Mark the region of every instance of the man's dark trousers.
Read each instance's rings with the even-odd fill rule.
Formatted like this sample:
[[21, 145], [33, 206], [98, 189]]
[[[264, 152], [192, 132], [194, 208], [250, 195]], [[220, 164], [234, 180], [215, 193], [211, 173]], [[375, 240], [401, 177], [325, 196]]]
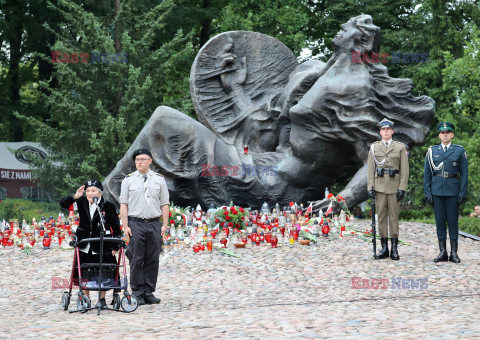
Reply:
[[129, 218], [128, 224], [131, 229], [132, 235], [129, 242], [126, 253], [129, 260], [130, 268], [130, 284], [132, 292], [135, 296], [146, 296], [150, 295], [155, 291], [159, 266], [159, 257], [161, 250], [162, 243], [161, 230], [161, 223], [159, 218], [158, 221], [143, 223]]
[[458, 203], [457, 205], [458, 196], [437, 196], [433, 195], [434, 207], [435, 221], [436, 219], [437, 236], [438, 240], [447, 240], [447, 235], [446, 231], [448, 226], [450, 240], [458, 240]]

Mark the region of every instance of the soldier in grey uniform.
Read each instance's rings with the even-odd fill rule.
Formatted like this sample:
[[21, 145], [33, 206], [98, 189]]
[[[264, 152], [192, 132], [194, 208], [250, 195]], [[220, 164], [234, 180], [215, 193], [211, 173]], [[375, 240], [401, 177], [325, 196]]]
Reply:
[[403, 143], [392, 140], [394, 122], [384, 118], [378, 125], [383, 140], [372, 143], [368, 157], [367, 182], [367, 187], [369, 195], [376, 203], [378, 217], [379, 231], [382, 249], [376, 258], [381, 259], [389, 257], [388, 240], [388, 232], [390, 232], [391, 242], [391, 252], [390, 256], [392, 260], [399, 260], [398, 248], [399, 226], [399, 202], [404, 198], [409, 176], [409, 171], [408, 156], [406, 148]]
[[[149, 169], [152, 162], [152, 156], [149, 150], [145, 149], [134, 150], [133, 157], [137, 170], [125, 177], [121, 186], [120, 201], [120, 213], [126, 238], [129, 242], [126, 253], [130, 263], [130, 281], [132, 292], [137, 298], [139, 305], [159, 303], [160, 299], [153, 296], [156, 286], [159, 264], [159, 258], [163, 237], [168, 227], [169, 205], [169, 195], [166, 183], [163, 176]], [[162, 227], [160, 220], [161, 215], [165, 216]]]

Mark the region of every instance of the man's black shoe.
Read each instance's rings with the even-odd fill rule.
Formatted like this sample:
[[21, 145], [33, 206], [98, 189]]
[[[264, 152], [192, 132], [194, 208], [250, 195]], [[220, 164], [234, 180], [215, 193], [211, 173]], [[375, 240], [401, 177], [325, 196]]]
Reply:
[[145, 296], [144, 300], [146, 304], [156, 304], [160, 303], [161, 299], [157, 298], [153, 295], [148, 295], [146, 296]]
[[136, 296], [137, 300], [137, 302], [138, 306], [143, 305], [145, 305], [145, 301], [143, 296]]

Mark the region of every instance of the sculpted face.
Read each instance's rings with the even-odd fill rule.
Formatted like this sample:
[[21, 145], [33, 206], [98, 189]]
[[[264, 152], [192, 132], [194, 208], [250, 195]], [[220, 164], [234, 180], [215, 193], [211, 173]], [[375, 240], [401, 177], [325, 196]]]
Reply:
[[360, 30], [355, 26], [353, 21], [350, 20], [346, 23], [341, 25], [341, 30], [337, 33], [332, 41], [334, 48], [343, 51], [350, 51], [355, 49], [355, 42], [360, 40], [362, 34]]
[[354, 50], [365, 52], [369, 52], [378, 48], [380, 43], [379, 39], [380, 37], [380, 28], [373, 24], [371, 16], [367, 15], [361, 15], [351, 19], [346, 23], [341, 25], [341, 29], [337, 34], [332, 41], [335, 51], [346, 51], [346, 52]]

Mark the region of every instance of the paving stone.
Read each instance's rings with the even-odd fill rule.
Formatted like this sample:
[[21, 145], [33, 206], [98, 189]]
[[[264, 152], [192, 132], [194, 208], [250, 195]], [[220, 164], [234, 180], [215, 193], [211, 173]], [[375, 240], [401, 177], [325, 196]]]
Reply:
[[[38, 337], [67, 339], [72, 337], [83, 339], [115, 337], [129, 339], [231, 338], [327, 338], [346, 339], [390, 337], [444, 339], [480, 337], [479, 311], [480, 299], [480, 262], [479, 243], [460, 237], [459, 245], [460, 264], [432, 262], [438, 253], [435, 226], [408, 222], [400, 225], [400, 239], [412, 245], [399, 245], [400, 261], [372, 260], [372, 244], [353, 235], [340, 238], [335, 235], [319, 238], [318, 245], [304, 246], [297, 244], [273, 249], [266, 245], [258, 246], [247, 245], [245, 249], [234, 250], [241, 258], [228, 258], [215, 251], [195, 254], [191, 249], [183, 248], [161, 255], [156, 294], [163, 300], [159, 305], [141, 306], [132, 314], [103, 311], [99, 317], [95, 311], [69, 314], [61, 309], [60, 301], [64, 289], [52, 289], [52, 277], [69, 278], [73, 254], [72, 250], [34, 248], [31, 256], [24, 256], [17, 247], [7, 247], [0, 250], [0, 339]], [[395, 287], [391, 278], [409, 281], [427, 279], [426, 289], [407, 289], [403, 286]], [[386, 280], [385, 289], [367, 289], [375, 278]], [[369, 229], [369, 221], [356, 221], [355, 228]], [[77, 288], [68, 307], [75, 310]], [[360, 286], [353, 284], [352, 278], [360, 278]], [[96, 294], [92, 293], [92, 305], [96, 304]], [[111, 292], [107, 292], [107, 303], [111, 301]]]

